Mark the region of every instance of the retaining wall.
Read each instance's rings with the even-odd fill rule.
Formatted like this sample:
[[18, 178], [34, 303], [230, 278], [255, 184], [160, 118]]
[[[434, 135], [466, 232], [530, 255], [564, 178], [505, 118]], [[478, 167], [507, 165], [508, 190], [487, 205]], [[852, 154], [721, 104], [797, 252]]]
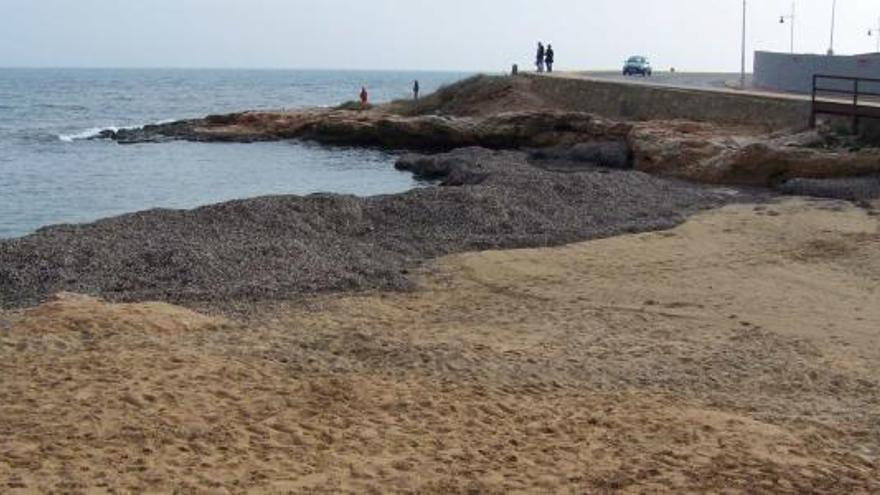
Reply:
[[682, 119], [730, 124], [760, 125], [770, 130], [801, 129], [808, 127], [811, 108], [810, 102], [805, 100], [720, 90], [687, 89], [572, 77], [525, 75], [533, 79], [533, 89], [544, 98], [557, 105], [576, 111], [591, 112], [611, 118], [634, 120], [659, 120]]

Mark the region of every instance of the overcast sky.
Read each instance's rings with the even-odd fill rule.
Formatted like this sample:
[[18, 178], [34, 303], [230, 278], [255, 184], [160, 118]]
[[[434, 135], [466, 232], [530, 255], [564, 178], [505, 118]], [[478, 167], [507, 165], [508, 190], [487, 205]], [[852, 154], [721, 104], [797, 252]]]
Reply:
[[[616, 69], [628, 54], [646, 54], [659, 69], [739, 71], [742, 0], [0, 0], [0, 67], [193, 67], [504, 70], [515, 62], [529, 66], [536, 40], [553, 42], [560, 68]], [[836, 52], [841, 53], [873, 52], [876, 38], [867, 37], [868, 29], [880, 22], [880, 0], [838, 0]], [[779, 15], [789, 13], [792, 0], [749, 0], [749, 49], [789, 50], [789, 25], [779, 25]], [[797, 0], [796, 50], [823, 54], [829, 46], [832, 0]]]

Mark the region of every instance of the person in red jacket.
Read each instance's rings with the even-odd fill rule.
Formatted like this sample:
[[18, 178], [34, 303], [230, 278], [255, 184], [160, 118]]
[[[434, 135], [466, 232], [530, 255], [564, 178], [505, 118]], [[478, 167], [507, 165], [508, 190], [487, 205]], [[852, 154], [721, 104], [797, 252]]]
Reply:
[[362, 87], [360, 94], [360, 101], [361, 99], [362, 106], [366, 106], [368, 103], [368, 93], [365, 87]]

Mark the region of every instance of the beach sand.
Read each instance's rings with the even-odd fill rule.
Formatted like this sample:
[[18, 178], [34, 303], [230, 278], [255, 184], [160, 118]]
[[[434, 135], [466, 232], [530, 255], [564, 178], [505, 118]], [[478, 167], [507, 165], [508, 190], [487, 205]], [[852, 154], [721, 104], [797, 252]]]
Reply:
[[450, 493], [713, 491], [866, 493], [880, 491], [880, 221], [870, 211], [845, 202], [793, 199], [761, 205], [736, 205], [696, 215], [676, 229], [543, 249], [481, 252], [443, 257], [420, 271], [417, 291], [315, 297], [269, 308], [246, 321], [235, 321], [164, 304], [117, 305], [70, 294], [28, 311], [4, 312], [0, 318], [0, 492], [91, 491]]

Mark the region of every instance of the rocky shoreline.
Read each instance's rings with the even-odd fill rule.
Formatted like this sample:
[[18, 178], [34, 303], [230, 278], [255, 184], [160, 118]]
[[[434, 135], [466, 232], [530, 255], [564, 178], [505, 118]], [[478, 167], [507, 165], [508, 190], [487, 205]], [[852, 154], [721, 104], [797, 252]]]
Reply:
[[112, 139], [121, 144], [127, 144], [183, 140], [202, 142], [250, 142], [301, 139], [332, 145], [361, 146], [437, 151], [473, 146], [501, 149], [571, 144], [592, 140], [624, 139], [630, 130], [630, 125], [611, 121], [587, 113], [556, 111], [528, 112], [510, 112], [483, 118], [430, 115], [402, 116], [380, 110], [357, 111], [330, 109], [308, 109], [289, 112], [250, 112], [208, 116], [203, 119], [189, 120], [99, 133], [99, 138]]
[[[158, 300], [221, 307], [230, 303], [289, 298], [301, 294], [336, 291], [409, 288], [408, 272], [427, 259], [461, 251], [545, 246], [672, 227], [693, 212], [737, 201], [766, 199], [768, 186], [780, 192], [866, 201], [880, 196], [880, 149], [844, 150], [817, 133], [767, 135], [765, 131], [695, 122], [618, 122], [589, 114], [548, 107], [518, 78], [476, 78], [443, 90], [417, 103], [397, 103], [360, 110], [341, 108], [278, 112], [247, 112], [102, 133], [101, 137], [123, 143], [175, 140], [248, 142], [265, 140], [306, 139], [326, 143], [428, 151], [432, 154], [402, 157], [397, 167], [443, 183], [397, 195], [366, 198], [334, 195], [280, 196], [241, 200], [184, 211], [156, 210], [136, 213], [84, 225], [47, 227], [26, 238], [0, 241], [0, 308], [14, 308], [40, 303], [59, 290], [83, 293], [118, 301]], [[693, 184], [749, 186], [749, 192]]]
[[385, 149], [439, 152], [475, 146], [493, 149], [555, 148], [564, 151], [581, 145], [612, 142], [626, 145], [631, 168], [653, 174], [706, 183], [774, 187], [794, 179], [821, 179], [880, 175], [880, 148], [854, 143], [822, 131], [790, 131], [768, 132], [765, 128], [686, 121], [617, 121], [589, 113], [571, 111], [540, 99], [530, 88], [528, 79], [484, 77], [454, 85], [429, 98], [427, 102], [401, 102], [360, 109], [347, 104], [337, 108], [278, 111], [244, 112], [128, 129], [103, 131], [98, 137], [126, 144], [184, 140], [202, 142], [249, 142], [300, 139], [331, 145], [379, 147]]

